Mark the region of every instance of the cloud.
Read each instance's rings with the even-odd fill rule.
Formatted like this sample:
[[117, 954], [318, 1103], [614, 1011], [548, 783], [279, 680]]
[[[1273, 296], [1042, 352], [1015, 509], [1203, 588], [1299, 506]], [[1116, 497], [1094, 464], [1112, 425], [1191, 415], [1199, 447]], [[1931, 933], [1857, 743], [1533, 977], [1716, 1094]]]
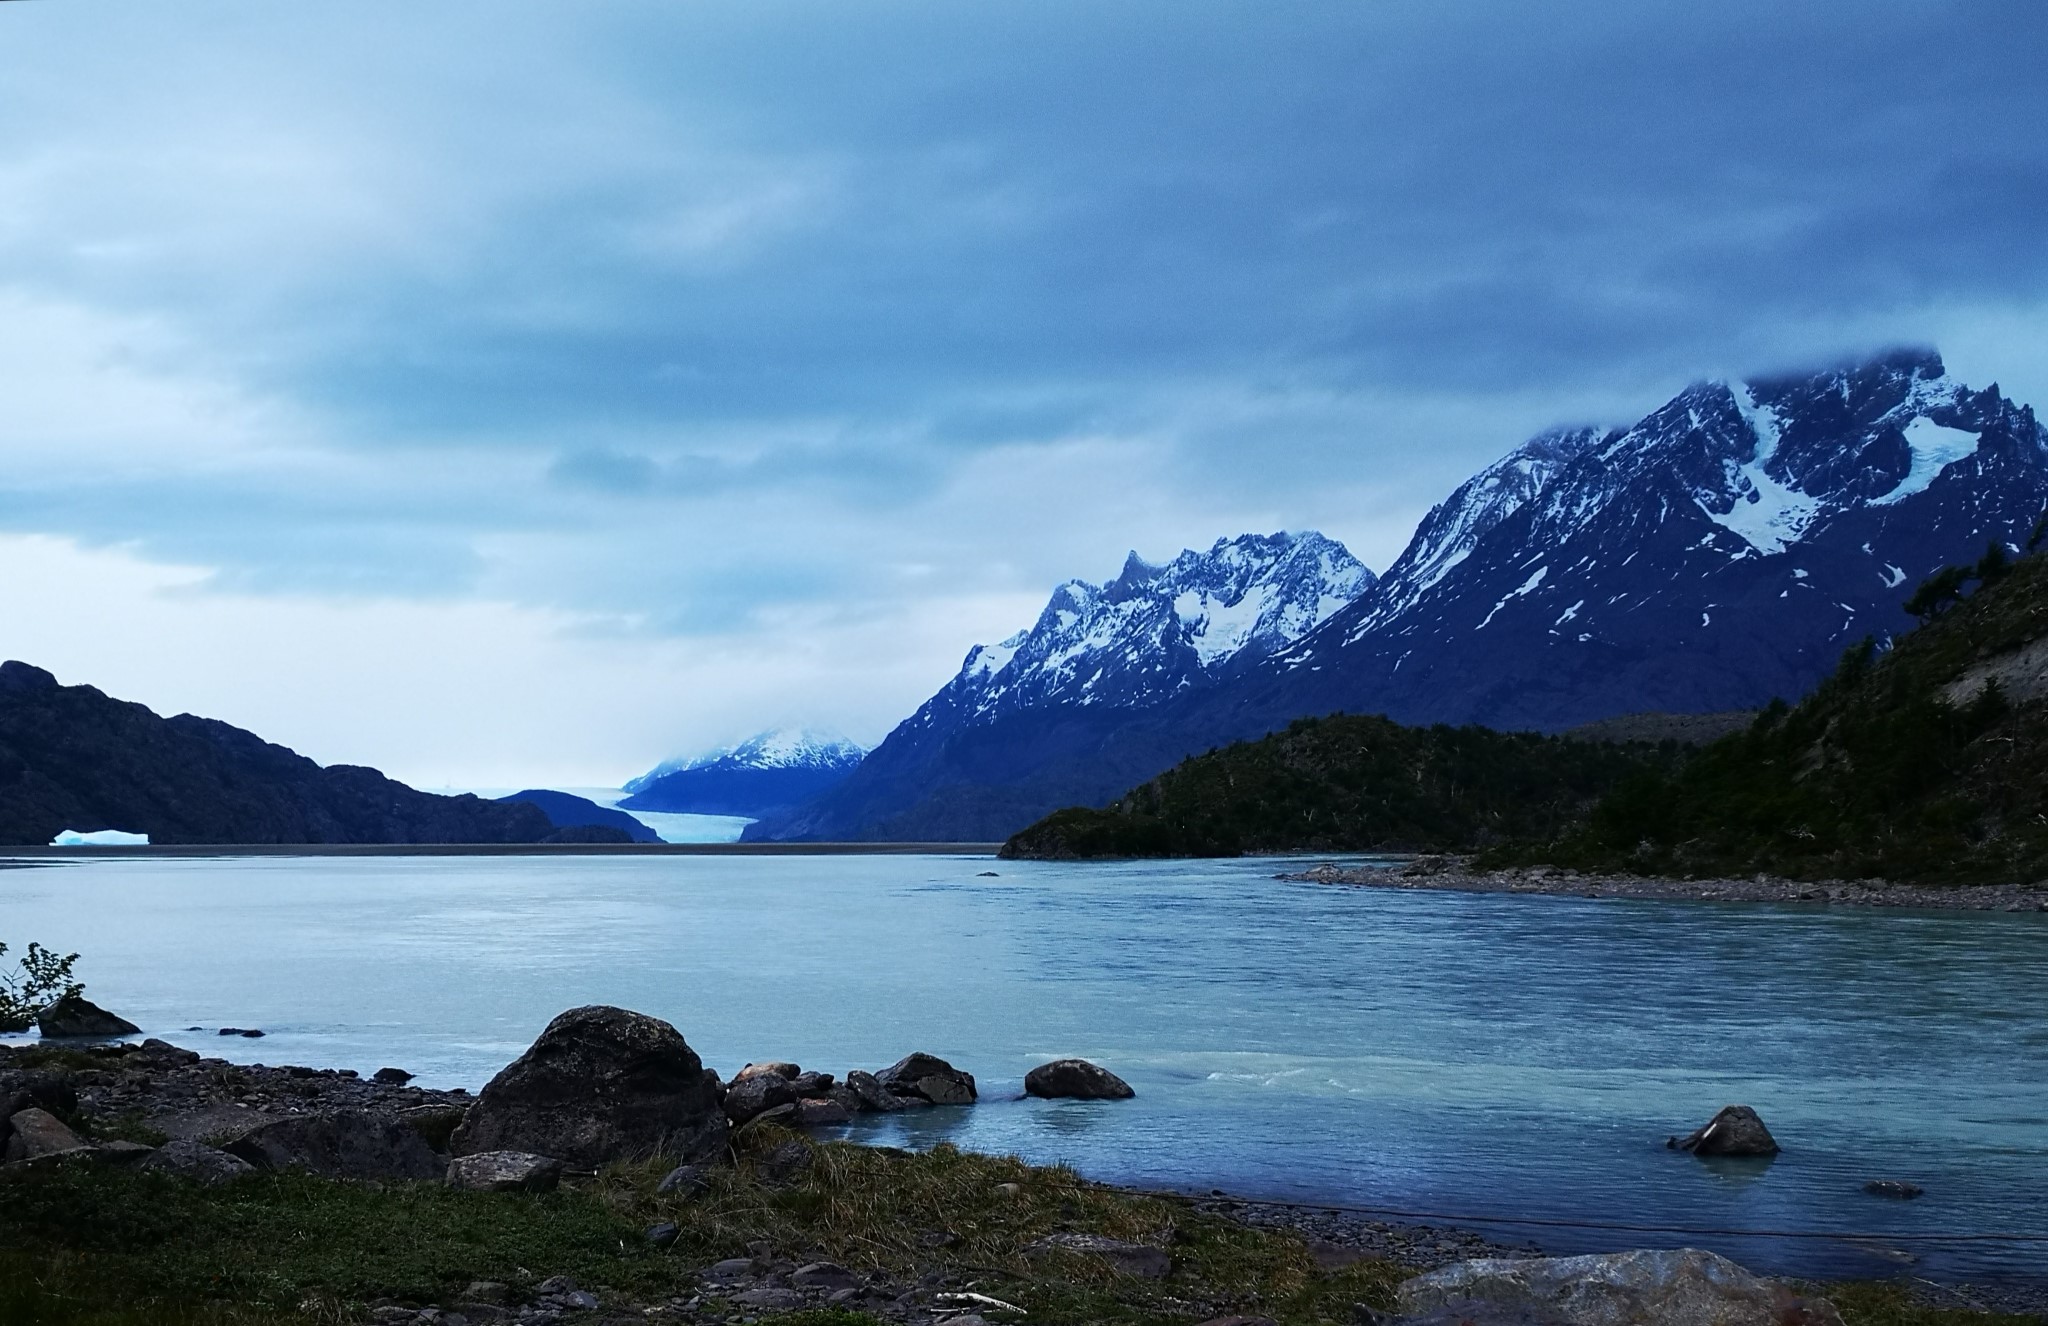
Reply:
[[[1878, 0], [1858, 17], [1747, 0], [1709, 10], [1665, 0], [1543, 11], [1501, 2], [1283, 7], [1282, 16], [1154, 3], [996, 10], [900, 0], [854, 12], [816, 0], [677, 6], [641, 0], [326, 10], [199, 1], [178, 11], [7, 6], [0, 148], [0, 526], [200, 573], [183, 610], [216, 593], [240, 604], [413, 604], [447, 613], [486, 603], [631, 668], [711, 641], [796, 690], [660, 688], [654, 701], [678, 735], [703, 711], [814, 705], [853, 729], [944, 679], [969, 643], [1009, 629], [957, 604], [1016, 605], [1019, 623], [1058, 579], [1110, 575], [1127, 547], [1158, 557], [1241, 530], [1321, 526], [1384, 566], [1423, 510], [1465, 474], [1551, 422], [1630, 419], [1693, 377], [1796, 366], [1895, 341], [1937, 341], [1958, 374], [2048, 404], [2048, 257], [2035, 220], [2048, 206], [2048, 82], [2037, 69], [2048, 13], [2028, 0]], [[852, 650], [896, 634], [906, 671], [779, 672], [787, 650]]]

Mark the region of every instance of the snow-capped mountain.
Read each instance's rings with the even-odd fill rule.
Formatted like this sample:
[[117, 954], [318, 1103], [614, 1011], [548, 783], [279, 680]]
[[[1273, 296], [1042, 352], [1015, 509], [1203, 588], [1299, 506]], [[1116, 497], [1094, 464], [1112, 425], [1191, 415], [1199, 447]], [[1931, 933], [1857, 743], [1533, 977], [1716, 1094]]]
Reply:
[[[1295, 613], [1243, 631], [1239, 650], [1204, 646], [1241, 638], [1235, 623], [1269, 620], [1217, 570], [1216, 555], [1241, 539], [1156, 569], [1134, 561], [1111, 586], [1064, 585], [1031, 631], [970, 653], [960, 675], [893, 733], [847, 784], [794, 814], [753, 826], [761, 837], [999, 839], [1056, 806], [1104, 803], [1191, 753], [1329, 711], [1388, 714], [1398, 720], [1557, 730], [1624, 713], [1734, 711], [1804, 694], [1864, 635], [1883, 639], [1913, 625], [1900, 606], [1919, 581], [1944, 564], [1977, 560], [1990, 540], [2021, 547], [2048, 505], [2048, 437], [2031, 409], [1951, 379], [1933, 350], [1904, 350], [1818, 373], [1696, 384], [1631, 426], [1567, 428], [1544, 433], [1478, 473], [1423, 519], [1408, 547], [1378, 582], [1357, 568], [1349, 604], [1322, 612], [1346, 587], [1279, 594]], [[1215, 574], [1211, 599], [1181, 601], [1188, 576]], [[1323, 620], [1276, 646], [1312, 616]]]
[[1267, 717], [1343, 709], [1389, 713], [1397, 719], [1556, 729], [1619, 713], [1655, 709], [1690, 712], [1749, 707], [1805, 692], [1850, 644], [1868, 634], [1883, 639], [1913, 624], [1898, 607], [1919, 581], [1945, 563], [1975, 559], [1992, 539], [2018, 548], [2048, 504], [2048, 438], [2030, 409], [1952, 380], [1935, 352], [1912, 349], [1814, 375], [1696, 384], [1630, 428], [1545, 434], [1471, 480], [1431, 513], [1379, 585], [1309, 638], [1275, 656], [1237, 699]]
[[1076, 579], [1057, 587], [1036, 623], [996, 645], [975, 645], [953, 682], [905, 725], [927, 727], [945, 715], [984, 720], [1003, 712], [1052, 704], [1140, 706], [1210, 683], [1293, 642], [1346, 606], [1374, 582], [1374, 574], [1335, 541], [1310, 532], [1220, 539], [1206, 553], [1186, 550], [1164, 565], [1148, 564], [1132, 551], [1118, 577], [1101, 587]]
[[619, 804], [626, 809], [759, 817], [818, 795], [843, 781], [863, 760], [865, 749], [835, 733], [799, 728], [780, 728], [756, 734], [737, 744], [687, 758], [667, 762], [625, 784], [629, 796]]
[[[1206, 551], [1187, 550], [1160, 566], [1131, 553], [1118, 577], [1102, 586], [1075, 579], [1056, 588], [1034, 625], [995, 645], [975, 645], [957, 675], [882, 743], [847, 784], [800, 813], [801, 823], [770, 821], [750, 830], [750, 836], [837, 837], [867, 825], [872, 803], [894, 801], [902, 787], [981, 786], [982, 774], [971, 767], [946, 768], [991, 745], [1007, 749], [1013, 775], [1032, 758], [994, 736], [1023, 723], [1064, 733], [1115, 726], [1119, 719], [1092, 717], [1153, 707], [1187, 693], [1213, 688], [1305, 636], [1373, 586], [1375, 576], [1340, 544], [1312, 531], [1220, 539]], [[1100, 766], [1105, 777], [1123, 777], [1112, 759]]]

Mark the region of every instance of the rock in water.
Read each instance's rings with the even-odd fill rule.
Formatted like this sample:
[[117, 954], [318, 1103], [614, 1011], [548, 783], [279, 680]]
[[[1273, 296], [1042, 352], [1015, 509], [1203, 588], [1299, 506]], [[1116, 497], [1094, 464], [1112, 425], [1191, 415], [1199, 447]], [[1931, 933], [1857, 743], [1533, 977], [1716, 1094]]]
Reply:
[[549, 1157], [514, 1151], [489, 1151], [458, 1157], [448, 1164], [445, 1181], [450, 1188], [473, 1191], [517, 1191], [540, 1192], [551, 1191], [558, 1186], [562, 1168], [560, 1162]]
[[927, 1105], [922, 1099], [898, 1096], [884, 1088], [874, 1075], [861, 1070], [854, 1070], [848, 1074], [845, 1088], [857, 1102], [860, 1111], [887, 1112]]
[[485, 1086], [451, 1140], [451, 1150], [459, 1156], [494, 1150], [523, 1150], [557, 1157], [570, 1166], [594, 1168], [611, 1161], [661, 1155], [685, 1162], [712, 1158], [725, 1148], [730, 1128], [721, 1107], [719, 1083], [674, 1027], [661, 1020], [614, 1007], [588, 1006], [566, 1011], [551, 1022], [531, 1047]]
[[1135, 1094], [1130, 1086], [1114, 1074], [1088, 1061], [1077, 1059], [1061, 1059], [1042, 1065], [1028, 1072], [1025, 1079], [1026, 1095], [1045, 1098], [1098, 1099], [1129, 1099]]
[[1420, 1316], [1470, 1301], [1533, 1312], [1575, 1326], [1808, 1326], [1840, 1326], [1840, 1317], [1825, 1299], [1800, 1299], [1782, 1285], [1753, 1275], [1737, 1264], [1709, 1252], [1683, 1249], [1642, 1251], [1548, 1259], [1481, 1259], [1457, 1263], [1406, 1281], [1399, 1289], [1399, 1309], [1404, 1316]]
[[353, 1109], [318, 1115], [295, 1116], [260, 1125], [228, 1144], [225, 1150], [259, 1169], [270, 1170], [299, 1169], [324, 1177], [352, 1179], [430, 1179], [444, 1176], [445, 1163], [410, 1123]]
[[112, 1038], [138, 1034], [140, 1029], [135, 1025], [77, 995], [70, 995], [56, 1002], [38, 1014], [36, 1020], [41, 1035], [45, 1037]]
[[227, 1182], [256, 1172], [255, 1168], [241, 1158], [188, 1139], [175, 1139], [158, 1148], [139, 1162], [138, 1168], [178, 1175], [209, 1186]]
[[1677, 1148], [1702, 1156], [1766, 1156], [1778, 1154], [1780, 1148], [1756, 1111], [1745, 1105], [1724, 1106], [1706, 1125], [1676, 1143]]
[[1916, 1199], [1924, 1194], [1924, 1189], [1915, 1183], [1899, 1180], [1872, 1180], [1865, 1183], [1862, 1190], [1867, 1194], [1902, 1200]]
[[8, 1121], [11, 1127], [4, 1151], [5, 1161], [12, 1162], [37, 1159], [45, 1156], [85, 1150], [86, 1145], [75, 1133], [51, 1113], [38, 1107], [28, 1107], [13, 1113]]
[[879, 1084], [889, 1093], [921, 1099], [935, 1105], [959, 1105], [975, 1103], [977, 1092], [973, 1077], [934, 1055], [914, 1053], [874, 1075]]

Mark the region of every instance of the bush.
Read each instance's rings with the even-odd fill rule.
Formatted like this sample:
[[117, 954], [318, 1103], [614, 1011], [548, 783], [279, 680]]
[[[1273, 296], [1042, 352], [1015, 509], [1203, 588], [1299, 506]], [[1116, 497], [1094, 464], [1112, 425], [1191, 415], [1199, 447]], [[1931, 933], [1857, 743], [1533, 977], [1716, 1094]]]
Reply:
[[[19, 972], [0, 971], [0, 1032], [16, 1032], [25, 1030], [32, 1025], [37, 1014], [57, 1001], [81, 993], [84, 986], [71, 978], [72, 967], [78, 958], [77, 954], [60, 956], [32, 941], [18, 964]], [[7, 945], [0, 942], [0, 959], [7, 953]]]

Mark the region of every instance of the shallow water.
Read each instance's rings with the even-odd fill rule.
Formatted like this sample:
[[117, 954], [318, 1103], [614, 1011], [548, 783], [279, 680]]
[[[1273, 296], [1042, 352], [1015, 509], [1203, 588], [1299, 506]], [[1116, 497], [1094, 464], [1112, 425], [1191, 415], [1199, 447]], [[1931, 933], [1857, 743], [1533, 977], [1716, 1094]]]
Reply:
[[[607, 1001], [666, 1017], [724, 1074], [751, 1059], [784, 1058], [842, 1073], [929, 1049], [978, 1075], [984, 1104], [867, 1121], [853, 1131], [868, 1140], [1012, 1151], [1114, 1181], [1484, 1217], [1880, 1235], [1871, 1242], [1484, 1225], [1487, 1232], [1563, 1250], [1679, 1243], [1715, 1247], [1758, 1267], [1829, 1274], [2011, 1275], [2048, 1264], [2048, 1243], [1918, 1243], [1911, 1236], [2048, 1230], [2048, 917], [1392, 891], [1276, 882], [1274, 861], [1062, 865], [954, 857], [486, 857], [86, 860], [0, 872], [0, 939], [78, 950], [90, 995], [166, 1039], [245, 1061], [413, 1069], [426, 1085], [478, 1087], [563, 1007]], [[1773, 1164], [1709, 1164], [1663, 1146], [1729, 1101], [1755, 1105], [1787, 1150]], [[1063, 1054], [1095, 1058], [1133, 1082], [1136, 1101], [1104, 1104], [1012, 1100], [1031, 1065]], [[1864, 1196], [1867, 1178], [1908, 1178], [1929, 1194], [1910, 1204]], [[259, 1042], [181, 1029], [263, 1026]]]

